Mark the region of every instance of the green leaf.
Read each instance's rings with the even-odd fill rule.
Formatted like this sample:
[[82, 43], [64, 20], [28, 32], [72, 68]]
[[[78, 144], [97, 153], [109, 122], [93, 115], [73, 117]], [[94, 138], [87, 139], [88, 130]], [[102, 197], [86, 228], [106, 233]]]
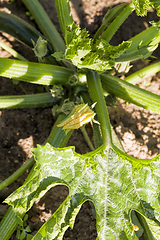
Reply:
[[81, 63], [80, 61], [77, 65], [77, 67], [82, 68], [86, 68], [102, 72], [106, 71], [107, 69], [111, 69], [114, 65], [115, 61], [114, 60], [120, 56], [126, 49], [128, 49], [131, 43], [132, 42], [123, 42], [117, 46], [113, 46], [111, 45], [106, 41], [102, 39], [96, 41], [96, 44], [92, 44], [92, 49], [85, 57]]
[[149, 10], [151, 8], [155, 8], [157, 12], [157, 15], [160, 16], [160, 1], [158, 0], [133, 0], [133, 4], [134, 3], [137, 14], [138, 15], [143, 16], [147, 15], [147, 10]]
[[25, 238], [26, 234], [25, 230], [24, 232], [23, 230], [20, 236], [20, 240], [23, 240]]
[[30, 226], [27, 226], [25, 230], [27, 233], [30, 232], [31, 232]]
[[[145, 217], [149, 226], [153, 233], [155, 239], [159, 239], [160, 223], [159, 183], [160, 171], [160, 165], [159, 156], [149, 161], [149, 165], [146, 160], [141, 161], [135, 158], [131, 163], [126, 160], [121, 154], [115, 147], [106, 147], [102, 146], [98, 149], [88, 154], [82, 155], [76, 153], [73, 147], [69, 147], [61, 149], [55, 148], [48, 144], [44, 146], [38, 145], [36, 149], [32, 149], [36, 159], [36, 166], [31, 179], [7, 198], [5, 202], [11, 205], [15, 208], [23, 208], [25, 212], [30, 209], [34, 202], [41, 197], [52, 187], [58, 184], [63, 184], [69, 187], [69, 195], [56, 211], [42, 227], [33, 238], [34, 240], [45, 239], [62, 239], [64, 234], [68, 227], [73, 227], [76, 216], [82, 205], [87, 200], [92, 201], [95, 207], [96, 212], [97, 240], [110, 239], [117, 240], [119, 239], [136, 240], [137, 238], [131, 223], [131, 211], [135, 210]], [[134, 165], [138, 161], [138, 168], [132, 173]]]
[[16, 234], [16, 238], [20, 239], [20, 233], [21, 235], [20, 230], [17, 230]]
[[16, 220], [19, 226], [20, 225], [22, 228], [23, 226], [23, 221], [18, 215]]
[[106, 40], [102, 39], [98, 40], [95, 41], [90, 38], [88, 33], [85, 29], [81, 30], [79, 26], [76, 26], [76, 24], [72, 24], [71, 26], [67, 27], [67, 31], [65, 40], [66, 40], [67, 49], [66, 50], [64, 55], [62, 52], [56, 52], [52, 55], [57, 59], [55, 60], [71, 60], [74, 65], [79, 68], [86, 68], [102, 72], [106, 71], [107, 69], [111, 69], [114, 65], [114, 59], [118, 58], [120, 55], [130, 47], [131, 43], [130, 41], [123, 42], [117, 46], [113, 46], [109, 44]]

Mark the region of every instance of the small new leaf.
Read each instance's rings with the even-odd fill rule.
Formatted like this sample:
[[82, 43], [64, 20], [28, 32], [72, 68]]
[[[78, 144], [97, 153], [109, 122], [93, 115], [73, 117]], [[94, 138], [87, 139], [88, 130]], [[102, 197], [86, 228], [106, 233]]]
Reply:
[[32, 39], [33, 46], [34, 44], [34, 49], [33, 49], [35, 53], [36, 56], [41, 59], [47, 54], [47, 41], [45, 40], [40, 36], [37, 41], [36, 44]]

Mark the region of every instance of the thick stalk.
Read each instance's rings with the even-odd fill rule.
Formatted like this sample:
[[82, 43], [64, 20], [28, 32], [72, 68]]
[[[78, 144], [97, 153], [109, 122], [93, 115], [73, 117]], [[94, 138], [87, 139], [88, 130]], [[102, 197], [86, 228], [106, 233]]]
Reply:
[[22, 1], [26, 6], [31, 13], [39, 27], [45, 36], [50, 42], [55, 50], [58, 51], [65, 51], [65, 45], [60, 35], [56, 29], [54, 25], [51, 21], [49, 17], [41, 5], [38, 0], [22, 0]]
[[6, 240], [10, 239], [11, 236], [17, 227], [18, 226], [17, 221], [17, 217], [23, 217], [24, 215], [24, 213], [20, 211], [20, 210], [19, 208], [17, 212], [17, 209], [13, 209], [12, 207], [9, 207], [5, 215], [0, 223], [0, 240]]
[[109, 74], [104, 74], [100, 75], [102, 83], [103, 89], [109, 93], [122, 99], [123, 99], [128, 102], [132, 103], [136, 105], [155, 112], [158, 113], [160, 113], [160, 96], [143, 89], [142, 89], [119, 78], [115, 76], [113, 76]]
[[114, 60], [117, 62], [132, 61], [140, 58], [144, 59], [150, 56], [155, 49], [157, 48], [160, 41], [160, 32], [158, 27], [159, 22], [158, 21], [157, 25], [151, 27], [143, 31], [130, 39], [129, 40], [131, 43], [130, 47], [119, 57], [116, 59]]
[[64, 39], [66, 38], [66, 28], [71, 25], [73, 24], [73, 20], [70, 7], [69, 2], [69, 0], [55, 0], [56, 7], [59, 20], [60, 24]]
[[63, 84], [69, 84], [70, 79], [69, 79], [74, 73], [74, 71], [63, 67], [47, 64], [30, 62], [26, 62], [17, 60], [2, 58], [0, 58], [0, 76], [11, 78], [18, 80], [32, 83], [44, 85]]
[[[154, 45], [158, 44], [159, 40], [160, 32], [159, 33], [159, 28], [155, 25], [156, 26], [152, 26], [136, 35], [130, 39], [128, 40], [131, 41], [131, 45], [125, 52], [126, 54], [131, 53], [138, 49], [140, 47], [149, 45], [151, 42], [153, 46]], [[159, 25], [159, 22], [157, 22], [157, 25]]]
[[134, 7], [133, 3], [131, 3], [126, 7], [124, 9], [115, 19], [104, 32], [100, 38], [104, 39], [108, 42], [109, 42], [115, 33], [121, 25], [132, 12], [133, 11], [135, 7]]
[[22, 95], [4, 96], [0, 96], [0, 109], [13, 108], [29, 108], [49, 106], [55, 104], [53, 103], [58, 103], [61, 99], [56, 97], [52, 97], [51, 93], [40, 93], [40, 94]]
[[[118, 63], [130, 61], [134, 61], [138, 59], [145, 59], [151, 56], [151, 55], [155, 50], [158, 46], [158, 44], [154, 45], [150, 44], [151, 45], [147, 45], [145, 46], [139, 47], [133, 52], [128, 53], [124, 52], [121, 56], [115, 59], [115, 62]], [[159, 39], [158, 42], [160, 39], [160, 37]]]
[[108, 111], [106, 105], [101, 84], [100, 78], [98, 74], [98, 73], [92, 71], [88, 71], [87, 76], [87, 82], [90, 96], [94, 104], [96, 101], [96, 105], [95, 107], [100, 125], [102, 133], [102, 135], [103, 143], [107, 145], [108, 143], [108, 145], [112, 144], [112, 138], [111, 129]]

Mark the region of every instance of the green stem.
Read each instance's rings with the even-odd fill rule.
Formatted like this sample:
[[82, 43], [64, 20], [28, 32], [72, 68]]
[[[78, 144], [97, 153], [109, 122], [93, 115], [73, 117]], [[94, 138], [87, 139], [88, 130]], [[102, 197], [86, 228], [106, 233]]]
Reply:
[[30, 11], [39, 27], [45, 36], [50, 42], [55, 50], [58, 51], [65, 51], [65, 45], [60, 35], [56, 29], [54, 25], [45, 11], [41, 5], [38, 1], [39, 0], [22, 0], [22, 1], [28, 9]]
[[4, 43], [0, 41], [0, 47], [1, 47], [8, 52], [13, 56], [18, 59], [22, 61], [29, 61], [20, 54], [8, 46]]
[[9, 177], [6, 179], [1, 183], [0, 184], [0, 191], [11, 184], [12, 183], [17, 179], [25, 172], [26, 172], [26, 170], [30, 168], [34, 163], [35, 162], [34, 157], [30, 157], [32, 158], [28, 159], [26, 163], [25, 163], [16, 171]]
[[149, 57], [150, 57], [153, 52], [158, 46], [158, 44], [154, 45], [150, 44], [152, 45], [149, 45], [143, 46], [137, 49], [133, 52], [129, 53], [126, 53], [126, 52], [119, 57], [115, 59], [115, 62], [118, 63], [130, 61], [134, 61], [140, 59], [145, 59]]
[[112, 138], [111, 129], [108, 111], [106, 105], [101, 84], [100, 78], [98, 74], [98, 73], [92, 71], [88, 71], [87, 76], [87, 82], [90, 96], [94, 104], [95, 102], [97, 103], [95, 107], [98, 116], [98, 120], [99, 120], [102, 133], [102, 135], [103, 143], [107, 145], [108, 144], [112, 144]]
[[51, 144], [52, 146], [57, 147], [61, 147], [61, 148], [65, 146], [67, 143], [70, 137], [73, 132], [73, 130], [70, 131], [66, 134], [62, 128], [56, 126], [61, 122], [62, 122], [62, 120], [66, 118], [66, 115], [64, 114], [60, 114], [57, 120], [54, 125], [50, 134], [44, 144], [47, 142]]
[[[37, 42], [40, 36], [44, 39], [46, 40], [44, 36], [33, 27], [29, 24], [23, 20], [14, 15], [5, 13], [6, 12], [0, 12], [0, 31], [7, 33], [15, 38], [22, 43], [26, 45], [30, 48], [33, 49], [33, 42]], [[51, 55], [54, 51], [50, 43], [48, 41], [47, 43], [47, 53], [45, 59], [48, 63], [55, 64], [57, 65], [57, 63], [53, 57]]]
[[44, 85], [63, 84], [70, 84], [69, 82], [70, 78], [74, 73], [74, 71], [63, 67], [47, 64], [38, 63], [30, 62], [26, 62], [17, 60], [2, 58], [0, 58], [0, 76], [11, 78], [18, 80], [32, 83]]
[[39, 93], [41, 94], [23, 95], [5, 96], [0, 96], [0, 109], [13, 108], [28, 108], [49, 106], [60, 101], [60, 98], [54, 97], [52, 97], [51, 93]]
[[69, 1], [70, 0], [55, 0], [56, 7], [59, 20], [60, 24], [64, 39], [66, 38], [66, 27], [72, 25], [74, 21], [73, 20], [70, 8]]
[[95, 34], [93, 38], [95, 40], [99, 38], [99, 37], [105, 29], [105, 28], [109, 26], [109, 23], [110, 25], [112, 21], [113, 23], [113, 21], [121, 12], [127, 5], [128, 7], [128, 4], [127, 3], [124, 3], [120, 4], [111, 9], [111, 10], [109, 9], [105, 15], [102, 21], [102, 24]]
[[139, 82], [137, 81], [141, 81], [143, 78], [152, 74], [154, 74], [160, 71], [160, 62], [156, 62], [156, 63], [150, 65], [132, 74], [125, 78], [125, 82], [126, 81], [133, 84]]
[[104, 39], [108, 42], [109, 42], [115, 33], [121, 25], [132, 12], [133, 11], [135, 7], [134, 7], [133, 3], [130, 3], [129, 5], [125, 7], [123, 11], [121, 11], [121, 12], [109, 26], [104, 32], [100, 38]]
[[159, 25], [160, 21], [158, 21], [156, 26], [152, 26], [147, 29], [146, 29], [133, 37], [130, 39], [128, 40], [131, 41], [131, 46], [124, 52], [127, 54], [131, 53], [135, 51], [140, 47], [146, 46], [150, 44], [151, 42], [153, 46], [154, 45], [155, 45], [159, 43], [160, 34], [159, 32], [159, 28], [157, 27]]
[[160, 32], [158, 27], [159, 23], [158, 21], [157, 24], [145, 30], [128, 40], [129, 42], [130, 40], [131, 44], [129, 48], [119, 57], [114, 61], [118, 62], [131, 61], [141, 58], [144, 58], [142, 59], [149, 57], [156, 48], [157, 48], [160, 41]]
[[86, 141], [89, 147], [92, 151], [95, 150], [95, 149], [91, 141], [85, 128], [85, 126], [84, 126], [82, 127], [81, 128], [82, 133], [84, 137], [84, 138]]
[[20, 218], [24, 216], [26, 214], [21, 212], [20, 207], [18, 210], [13, 208], [13, 207], [10, 206], [7, 211], [5, 215], [0, 223], [0, 240], [6, 240], [10, 239], [11, 236], [15, 230], [18, 226], [17, 221], [17, 217], [21, 217]]
[[103, 89], [109, 93], [122, 99], [123, 99], [128, 102], [132, 103], [136, 105], [155, 112], [158, 113], [160, 113], [160, 96], [143, 89], [142, 89], [119, 78], [115, 76], [113, 76], [109, 74], [101, 74], [100, 76], [101, 78]]

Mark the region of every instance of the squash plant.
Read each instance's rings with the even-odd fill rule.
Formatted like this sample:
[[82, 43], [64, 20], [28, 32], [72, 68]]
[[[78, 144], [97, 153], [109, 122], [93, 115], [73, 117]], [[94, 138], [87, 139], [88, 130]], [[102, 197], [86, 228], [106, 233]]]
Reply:
[[[160, 71], [160, 62], [152, 64], [130, 75], [123, 80], [118, 77], [115, 70], [118, 64], [125, 72], [129, 68], [130, 62], [140, 58], [147, 59], [157, 47], [160, 40], [159, 22], [152, 22], [152, 26], [127, 41], [123, 42], [117, 46], [113, 46], [109, 43], [112, 37], [122, 23], [134, 10], [141, 16], [146, 15], [149, 8], [155, 8], [160, 16], [159, 1], [134, 1], [129, 4], [121, 4], [108, 11], [102, 23], [92, 40], [85, 29], [81, 30], [73, 21], [68, 0], [55, 0], [59, 20], [63, 36], [63, 40], [39, 2], [35, 0], [22, 0], [36, 21], [44, 36], [24, 21], [10, 14], [0, 12], [0, 30], [13, 36], [33, 50], [38, 58], [39, 63], [29, 62], [13, 50], [1, 43], [1, 46], [11, 53], [17, 60], [0, 58], [0, 75], [18, 81], [24, 81], [49, 87], [50, 91], [31, 95], [5, 96], [0, 97], [0, 108], [14, 108], [37, 107], [48, 105], [53, 106], [53, 111], [58, 117], [45, 143], [31, 150], [34, 156], [28, 160], [25, 164], [6, 180], [0, 184], [0, 190], [7, 186], [20, 176], [33, 165], [32, 169], [23, 185], [4, 200], [10, 206], [0, 224], [0, 240], [8, 240], [16, 229], [22, 229], [22, 235], [18, 234], [20, 240], [27, 235], [27, 239], [62, 239], [64, 234], [68, 227], [73, 228], [75, 219], [83, 203], [88, 200], [93, 203], [95, 209], [97, 233], [97, 239], [101, 240], [110, 239], [115, 240], [120, 239], [137, 240], [143, 232], [146, 240], [160, 239], [160, 206], [159, 199], [160, 159], [159, 155], [150, 160], [144, 159], [137, 159], [126, 154], [123, 150], [111, 126], [107, 106], [107, 95], [123, 99], [149, 110], [160, 113], [160, 96], [133, 85], [136, 81], [150, 74]], [[63, 184], [69, 188], [69, 195], [56, 211], [43, 225], [35, 235], [27, 234], [28, 228], [23, 229], [26, 213], [33, 205], [36, 200], [41, 198], [51, 187]], [[69, 147], [65, 146], [73, 131], [80, 127], [91, 149], [89, 153], [82, 155], [75, 152], [74, 146]], [[85, 124], [90, 122], [93, 129], [94, 139], [94, 147], [85, 131]]]

